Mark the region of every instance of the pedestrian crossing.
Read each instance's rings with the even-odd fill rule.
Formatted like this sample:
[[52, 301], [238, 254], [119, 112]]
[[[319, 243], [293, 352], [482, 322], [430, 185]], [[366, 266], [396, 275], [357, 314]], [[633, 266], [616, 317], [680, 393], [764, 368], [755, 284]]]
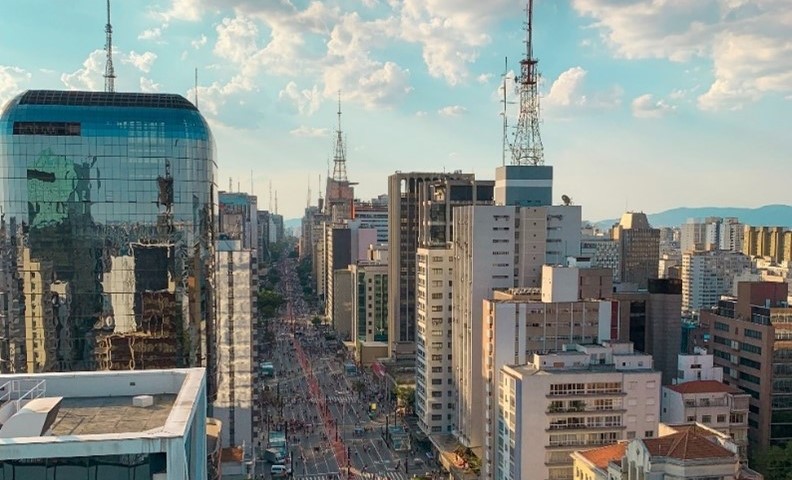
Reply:
[[[330, 403], [349, 403], [353, 401], [355, 397], [354, 394], [350, 394], [338, 395], [328, 395], [326, 400]], [[314, 404], [324, 402], [324, 398], [311, 398], [310, 402]]]
[[[353, 477], [357, 479], [378, 480], [408, 480], [412, 477], [403, 472], [389, 471], [382, 472], [360, 472]], [[341, 474], [337, 473], [311, 474], [300, 474], [292, 476], [294, 479], [307, 480], [340, 480], [346, 478], [346, 474]]]

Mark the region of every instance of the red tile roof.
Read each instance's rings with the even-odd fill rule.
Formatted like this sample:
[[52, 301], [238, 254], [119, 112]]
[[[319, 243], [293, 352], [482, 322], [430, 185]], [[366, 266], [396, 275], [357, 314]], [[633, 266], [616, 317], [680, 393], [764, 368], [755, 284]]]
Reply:
[[665, 386], [669, 389], [682, 394], [713, 393], [744, 393], [736, 387], [714, 380], [697, 380], [674, 385]]
[[230, 462], [241, 463], [244, 458], [244, 453], [241, 447], [228, 447], [222, 449], [221, 454], [221, 461], [225, 463], [226, 462]]
[[734, 458], [735, 454], [720, 445], [709, 440], [703, 436], [696, 433], [694, 429], [690, 429], [677, 433], [661, 437], [645, 439], [643, 441], [647, 449], [652, 456], [676, 458], [676, 459], [687, 460], [715, 458]]
[[587, 450], [577, 452], [598, 468], [603, 469], [607, 468], [608, 463], [612, 461], [620, 461], [624, 456], [628, 444], [627, 441]]

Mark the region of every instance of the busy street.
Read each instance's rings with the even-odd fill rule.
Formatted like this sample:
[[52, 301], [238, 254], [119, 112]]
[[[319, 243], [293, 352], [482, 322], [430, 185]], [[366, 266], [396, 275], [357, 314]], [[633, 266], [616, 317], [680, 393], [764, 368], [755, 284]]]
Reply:
[[[371, 371], [359, 371], [349, 360], [345, 350], [329, 327], [312, 323], [312, 315], [301, 296], [294, 293], [299, 290], [291, 258], [280, 264], [282, 294], [286, 301], [282, 309], [282, 315], [274, 325], [274, 345], [271, 352], [272, 375], [266, 379], [265, 389], [273, 400], [267, 410], [260, 434], [262, 438], [267, 438], [271, 431], [284, 432], [289, 456], [284, 460], [286, 477], [290, 473], [293, 478], [324, 480], [353, 478], [405, 480], [431, 469], [417, 453], [408, 448], [395, 451], [393, 442], [386, 441], [386, 424], [394, 424], [393, 406], [386, 397], [384, 380], [375, 376]], [[265, 468], [267, 479], [272, 472]]]

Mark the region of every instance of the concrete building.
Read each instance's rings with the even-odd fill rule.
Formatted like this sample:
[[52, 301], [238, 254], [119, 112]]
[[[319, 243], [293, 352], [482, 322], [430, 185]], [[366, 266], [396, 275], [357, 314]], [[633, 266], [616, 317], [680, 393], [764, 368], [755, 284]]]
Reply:
[[757, 227], [745, 225], [743, 235], [743, 245], [742, 252], [748, 256], [757, 257], [768, 257], [778, 263], [792, 261], [792, 231], [782, 227]]
[[391, 250], [388, 280], [389, 314], [389, 356], [394, 357], [404, 356], [411, 357], [415, 352], [416, 324], [415, 318], [416, 274], [416, 251], [418, 247], [418, 235], [421, 222], [419, 214], [420, 196], [424, 183], [433, 183], [446, 179], [473, 181], [475, 175], [458, 172], [453, 173], [407, 172], [398, 172], [388, 177], [388, 209], [389, 227], [388, 244]]
[[301, 221], [301, 230], [299, 242], [299, 254], [301, 259], [306, 257], [311, 258], [313, 255], [314, 247], [313, 247], [315, 240], [313, 234], [314, 230], [314, 226], [317, 222], [317, 218], [320, 214], [320, 208], [317, 206], [307, 206]]
[[498, 391], [498, 375], [502, 366], [529, 363], [533, 354], [560, 351], [568, 344], [590, 344], [610, 340], [612, 333], [612, 301], [579, 301], [576, 296], [571, 299], [552, 302], [537, 301], [531, 293], [514, 289], [507, 291], [495, 291], [492, 299], [483, 300], [483, 350], [482, 373], [485, 388], [479, 394], [484, 403], [484, 438], [482, 465], [482, 478], [492, 478], [492, 463], [495, 456], [495, 447], [498, 405], [497, 397], [488, 393]]
[[680, 247], [681, 253], [697, 250], [709, 251], [714, 250], [723, 250], [737, 252], [742, 250], [743, 231], [744, 227], [737, 218], [731, 217], [724, 218], [716, 217], [709, 217], [705, 219], [688, 219], [680, 228]]
[[324, 263], [324, 272], [326, 276], [324, 285], [325, 311], [325, 315], [333, 324], [334, 304], [334, 282], [336, 270], [346, 270], [353, 261], [352, 253], [353, 251], [353, 232], [348, 225], [341, 223], [325, 224]]
[[352, 307], [355, 338], [357, 342], [387, 342], [388, 336], [388, 321], [387, 317], [388, 297], [387, 283], [388, 267], [387, 263], [374, 261], [366, 261], [348, 266], [352, 276]]
[[678, 357], [678, 375], [673, 381], [674, 384], [679, 384], [691, 381], [711, 380], [719, 382], [723, 382], [723, 368], [715, 365], [713, 354], [708, 354], [702, 347], [694, 347], [694, 353], [690, 354], [680, 354]]
[[676, 252], [662, 253], [659, 258], [658, 271], [658, 278], [681, 278], [680, 270], [682, 265], [682, 256], [678, 251]]
[[720, 300], [716, 311], [701, 311], [701, 325], [710, 333], [709, 351], [713, 354], [715, 364], [724, 370], [724, 383], [735, 386], [751, 395], [748, 417], [750, 443], [758, 447], [764, 447], [771, 444], [783, 444], [792, 439], [792, 339], [792, 311], [787, 302], [788, 287], [785, 283], [767, 282], [743, 282], [738, 285], [738, 297]]
[[657, 277], [658, 272], [660, 231], [650, 226], [646, 214], [639, 212], [627, 212], [622, 215], [620, 222], [612, 230], [613, 239], [618, 242], [621, 260], [620, 265], [620, 282], [636, 284], [640, 288], [646, 288], [649, 279]]
[[258, 223], [257, 196], [242, 192], [228, 192], [220, 191], [218, 195], [218, 213], [219, 231], [223, 233], [225, 238], [231, 240], [241, 240], [243, 249], [254, 250], [258, 248], [258, 238], [259, 232]]
[[682, 341], [681, 302], [681, 281], [677, 279], [653, 279], [648, 282], [646, 291], [615, 292], [612, 297], [619, 301], [618, 311], [620, 339], [634, 342], [636, 350], [653, 355], [655, 368], [663, 373], [663, 384], [670, 384], [677, 375], [677, 358], [681, 350]]
[[563, 267], [548, 265], [543, 265], [542, 272], [541, 301], [546, 303], [561, 302], [571, 302], [579, 300], [602, 299], [611, 297], [613, 292], [613, 284], [610, 269], [600, 268]]
[[452, 293], [454, 256], [452, 247], [437, 247], [417, 249], [417, 293], [416, 312], [417, 328], [416, 351], [416, 391], [415, 408], [419, 426], [425, 434], [450, 433], [456, 428], [455, 390], [452, 381], [452, 350], [451, 345], [452, 325]]
[[747, 462], [748, 448], [748, 427], [749, 395], [735, 387], [715, 380], [695, 380], [691, 381], [662, 387], [661, 410], [661, 421], [667, 424], [677, 424], [697, 422], [729, 436], [738, 447], [740, 458]]
[[52, 478], [142, 478], [161, 480], [207, 480], [207, 418], [206, 377], [204, 368], [189, 369], [4, 375], [0, 377], [3, 422], [0, 428], [0, 469], [6, 478], [23, 478], [27, 480], [46, 480]]
[[495, 205], [502, 205], [533, 207], [548, 206], [552, 204], [553, 166], [511, 165], [505, 165], [496, 168], [495, 193]]
[[690, 480], [712, 479], [727, 480], [760, 480], [762, 476], [742, 466], [738, 457], [727, 440], [699, 426], [689, 426], [673, 433], [656, 438], [639, 439], [576, 452], [571, 455], [574, 460], [574, 478], [589, 480], [631, 480], [638, 479], [657, 480], [661, 479]]
[[619, 247], [619, 242], [608, 237], [600, 236], [584, 235], [581, 239], [581, 250], [580, 259], [589, 263], [592, 268], [607, 268], [611, 270], [614, 282], [621, 282], [621, 259]]
[[733, 288], [733, 279], [738, 275], [752, 268], [750, 258], [741, 253], [724, 250], [712, 250], [708, 251], [692, 250], [684, 253], [682, 259], [681, 277], [682, 283], [682, 311], [689, 313], [696, 313], [700, 310], [715, 306], [722, 295], [727, 295], [731, 293]]
[[388, 242], [388, 207], [387, 196], [383, 195], [381, 198], [373, 199], [369, 202], [364, 202], [356, 201], [354, 204], [353, 215], [353, 219], [359, 222], [360, 228], [367, 229], [374, 229], [376, 232], [376, 243], [381, 244]]
[[331, 317], [333, 329], [337, 331], [342, 341], [352, 341], [354, 334], [354, 300], [353, 295], [354, 289], [353, 282], [354, 280], [351, 268], [353, 264], [344, 269], [339, 269], [334, 271], [333, 281], [332, 308], [333, 308]]
[[581, 238], [582, 208], [578, 205], [551, 205], [546, 207], [547, 211], [547, 226], [546, 263], [553, 265], [566, 265], [568, 257], [579, 257], [581, 253]]
[[653, 370], [651, 356], [636, 352], [630, 343], [606, 343], [602, 345], [574, 345], [567, 351], [543, 355], [534, 354], [531, 362], [523, 366], [506, 366], [501, 369], [497, 395], [498, 409], [493, 478], [507, 480], [534, 478], [565, 480], [574, 478], [572, 452], [581, 448], [605, 445], [621, 440], [652, 438], [658, 433], [660, 373]]
[[462, 443], [468, 446], [483, 446], [483, 400], [480, 395], [483, 388], [482, 370], [482, 301], [491, 296], [494, 290], [517, 287], [538, 287], [545, 258], [547, 216], [545, 207], [534, 208], [507, 206], [467, 206], [455, 208], [453, 224], [453, 290], [452, 343], [453, 381], [457, 391], [457, 435]]
[[256, 300], [257, 290], [257, 262], [253, 251], [242, 247], [242, 240], [219, 240], [216, 249], [217, 277], [215, 281], [217, 308], [218, 393], [213, 405], [213, 415], [224, 424], [221, 438], [224, 447], [252, 447], [255, 439], [261, 448], [263, 440], [253, 436], [254, 417], [260, 418], [256, 400], [260, 395], [260, 383], [255, 358], [258, 348]]

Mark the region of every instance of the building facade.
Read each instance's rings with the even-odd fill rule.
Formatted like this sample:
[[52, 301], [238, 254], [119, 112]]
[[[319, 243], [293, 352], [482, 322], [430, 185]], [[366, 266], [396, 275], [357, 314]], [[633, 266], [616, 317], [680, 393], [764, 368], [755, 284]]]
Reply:
[[713, 250], [709, 251], [693, 250], [684, 253], [682, 257], [681, 275], [682, 285], [682, 308], [684, 312], [697, 313], [699, 310], [715, 306], [722, 295], [729, 295], [732, 291], [734, 278], [742, 273], [751, 269], [751, 259], [742, 253], [723, 250]]
[[226, 192], [220, 191], [218, 197], [218, 229], [226, 239], [242, 241], [242, 248], [255, 251], [258, 247], [259, 230], [258, 225], [257, 197], [243, 192]]
[[387, 317], [388, 299], [388, 264], [374, 261], [368, 262], [360, 262], [349, 266], [352, 277], [352, 301], [353, 323], [355, 334], [355, 341], [360, 342], [387, 342], [388, 336], [388, 321]]
[[634, 351], [630, 343], [615, 344], [571, 346], [570, 351], [542, 355], [534, 354], [531, 362], [522, 366], [506, 366], [501, 369], [497, 393], [498, 409], [493, 478], [500, 480], [513, 480], [531, 478], [570, 480], [574, 479], [572, 453], [581, 448], [608, 445], [620, 440], [650, 438], [658, 433], [660, 373], [652, 370], [652, 357]]
[[620, 222], [612, 230], [613, 239], [618, 242], [620, 254], [620, 282], [634, 284], [641, 288], [646, 288], [649, 278], [657, 278], [660, 249], [660, 230], [651, 227], [645, 214], [641, 212], [627, 212], [622, 215]]
[[[0, 116], [0, 231], [9, 250], [2, 269], [15, 280], [30, 275], [29, 289], [2, 292], [13, 296], [1, 318], [6, 334], [0, 347], [0, 369], [9, 372], [44, 372], [68, 370], [108, 370], [207, 366], [209, 395], [213, 399], [216, 383], [215, 323], [213, 289], [217, 197], [215, 147], [209, 127], [195, 106], [179, 95], [62, 91], [27, 91], [9, 102]], [[48, 307], [22, 310], [25, 304]]]
[[532, 165], [505, 165], [496, 168], [495, 191], [495, 205], [501, 205], [535, 207], [547, 206], [552, 205], [553, 167], [545, 165], [536, 166]]

